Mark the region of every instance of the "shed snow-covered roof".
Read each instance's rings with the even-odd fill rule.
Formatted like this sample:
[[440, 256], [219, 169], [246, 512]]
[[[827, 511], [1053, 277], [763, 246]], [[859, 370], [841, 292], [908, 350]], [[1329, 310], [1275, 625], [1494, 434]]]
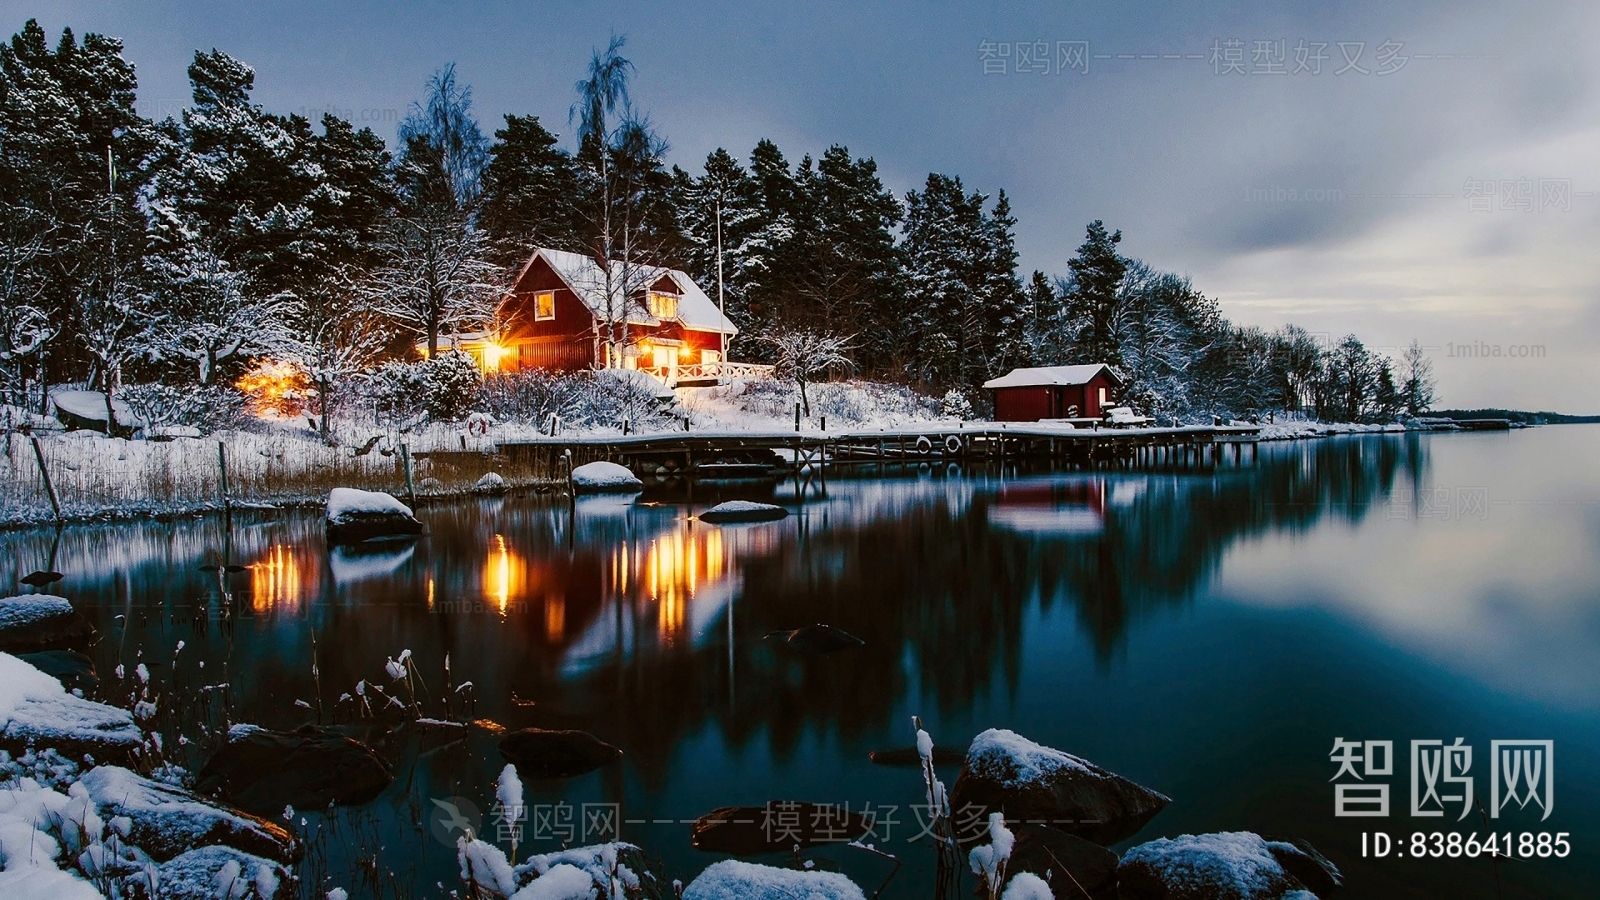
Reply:
[[541, 257], [596, 317], [615, 319], [623, 318], [624, 311], [628, 323], [653, 326], [662, 324], [662, 320], [651, 315], [642, 303], [643, 286], [657, 283], [665, 276], [676, 285], [679, 295], [676, 321], [692, 330], [737, 334], [737, 329], [686, 272], [661, 267], [636, 265], [631, 273], [626, 272], [623, 262], [610, 261], [612, 285], [620, 285], [630, 281], [631, 295], [624, 310], [609, 309], [606, 300], [606, 273], [595, 259], [587, 255], [540, 247], [530, 259], [528, 265]]
[[984, 382], [983, 389], [1049, 386], [1080, 386], [1086, 384], [1103, 371], [1115, 382], [1116, 377], [1105, 364], [1086, 364], [1079, 365], [1017, 368], [1003, 376]]

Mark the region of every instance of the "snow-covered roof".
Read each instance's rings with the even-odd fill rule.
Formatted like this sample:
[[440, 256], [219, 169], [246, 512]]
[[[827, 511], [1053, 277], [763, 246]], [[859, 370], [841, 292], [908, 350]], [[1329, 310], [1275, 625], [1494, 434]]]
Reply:
[[1105, 364], [1084, 364], [1079, 365], [1036, 367], [1014, 369], [1006, 375], [987, 381], [982, 386], [986, 389], [1045, 386], [1078, 386], [1086, 384], [1104, 370], [1113, 381], [1118, 380]]
[[[679, 295], [676, 321], [691, 330], [737, 334], [738, 330], [688, 274], [682, 271], [653, 266], [635, 266], [630, 293], [640, 294], [644, 284], [653, 284], [666, 276], [676, 285]], [[588, 255], [540, 247], [530, 258], [523, 271], [537, 259], [542, 258], [583, 303], [598, 317], [621, 318], [622, 310], [610, 310], [606, 301], [606, 274], [596, 260]], [[626, 317], [629, 324], [656, 326], [662, 324], [662, 320], [652, 316], [642, 304], [642, 296], [632, 296], [626, 306]], [[614, 260], [610, 262], [612, 283], [624, 282], [624, 264]]]

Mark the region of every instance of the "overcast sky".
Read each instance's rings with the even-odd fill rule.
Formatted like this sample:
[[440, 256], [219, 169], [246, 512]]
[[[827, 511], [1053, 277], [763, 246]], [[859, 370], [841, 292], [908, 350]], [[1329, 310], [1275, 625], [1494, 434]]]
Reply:
[[121, 36], [138, 71], [143, 112], [170, 115], [188, 99], [185, 69], [195, 49], [219, 48], [255, 66], [257, 100], [275, 112], [336, 112], [393, 140], [395, 127], [434, 69], [455, 61], [487, 132], [507, 113], [532, 113], [565, 135], [574, 85], [595, 46], [621, 32], [635, 66], [634, 98], [672, 143], [671, 161], [692, 170], [718, 145], [745, 159], [758, 138], [773, 138], [792, 161], [836, 143], [876, 159], [889, 186], [904, 194], [933, 171], [961, 176], [969, 188], [1013, 197], [1023, 268], [1062, 273], [1091, 218], [1123, 230], [1125, 252], [1189, 276], [1237, 322], [1274, 327], [1288, 320], [1335, 337], [1351, 331], [1392, 354], [1417, 337], [1435, 358], [1441, 403], [1600, 413], [1600, 151], [1597, 87], [1600, 5], [1372, 2], [1067, 4], [754, 3], [269, 2], [6, 3], [8, 32], [35, 16], [53, 34], [64, 26]]

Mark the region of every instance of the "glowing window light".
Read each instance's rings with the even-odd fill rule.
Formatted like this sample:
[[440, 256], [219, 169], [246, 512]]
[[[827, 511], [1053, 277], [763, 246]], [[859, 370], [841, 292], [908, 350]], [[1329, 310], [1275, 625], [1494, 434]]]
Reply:
[[287, 546], [275, 544], [269, 548], [266, 559], [249, 566], [251, 574], [251, 604], [254, 612], [266, 612], [281, 604], [293, 607], [298, 605], [301, 592], [301, 578], [298, 564]]
[[511, 596], [522, 596], [525, 581], [526, 567], [524, 561], [509, 549], [503, 536], [496, 533], [485, 564], [483, 580], [486, 599], [495, 604], [502, 616], [506, 614]]
[[482, 367], [484, 371], [489, 372], [499, 371], [502, 360], [508, 353], [507, 349], [492, 341], [486, 341], [482, 346]]

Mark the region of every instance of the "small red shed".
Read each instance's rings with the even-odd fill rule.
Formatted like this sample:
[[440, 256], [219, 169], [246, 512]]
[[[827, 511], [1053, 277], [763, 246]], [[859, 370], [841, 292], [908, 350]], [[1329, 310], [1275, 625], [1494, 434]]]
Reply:
[[1099, 418], [1104, 410], [1114, 405], [1115, 394], [1121, 383], [1109, 366], [1101, 364], [1020, 368], [984, 383], [983, 387], [993, 392], [996, 421], [1037, 421], [1046, 419]]

